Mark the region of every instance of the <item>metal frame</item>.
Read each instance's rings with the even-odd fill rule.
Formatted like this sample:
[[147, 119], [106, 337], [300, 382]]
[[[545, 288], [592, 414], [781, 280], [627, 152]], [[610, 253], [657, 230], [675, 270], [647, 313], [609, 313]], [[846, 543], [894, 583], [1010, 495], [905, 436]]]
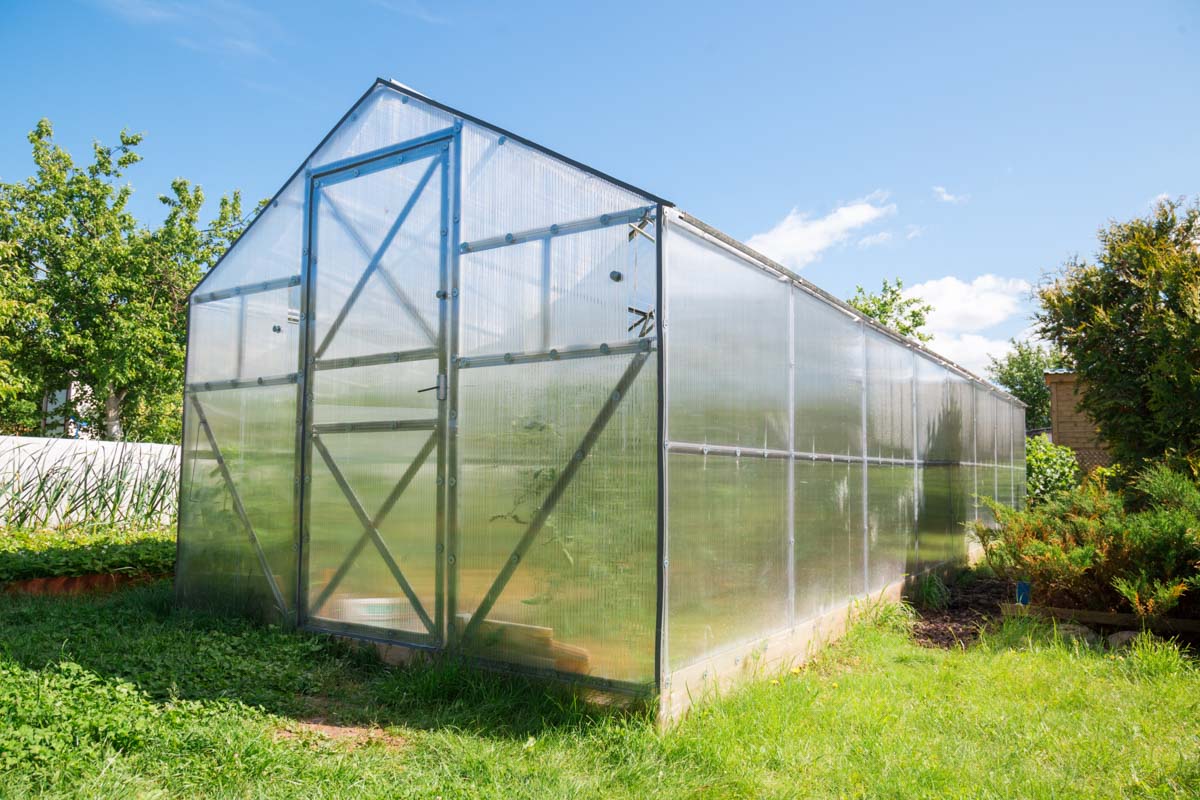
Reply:
[[[870, 384], [865, 375], [861, 393], [862, 451], [857, 455], [798, 452], [795, 439], [796, 303], [797, 290], [831, 305], [857, 321], [866, 365], [868, 331], [873, 331], [967, 379], [974, 413], [980, 388], [1013, 404], [1015, 399], [926, 348], [880, 326], [778, 264], [688, 215], [672, 211], [670, 203], [497, 127], [440, 104], [395, 83], [380, 79], [356, 102], [274, 197], [271, 206], [295, 177], [304, 176], [303, 259], [299, 275], [201, 292], [216, 266], [190, 295], [190, 303], [208, 303], [263, 292], [300, 286], [299, 352], [296, 373], [243, 378], [241, 364], [233, 378], [186, 383], [186, 415], [196, 413], [278, 604], [286, 615], [287, 603], [270, 570], [204, 415], [200, 393], [296, 383], [295, 525], [297, 537], [295, 622], [315, 630], [336, 630], [371, 640], [380, 630], [308, 618], [309, 489], [315, 453], [327, 465], [364, 530], [310, 608], [318, 614], [367, 545], [373, 541], [427, 631], [387, 631], [382, 640], [459, 650], [490, 612], [652, 352], [657, 357], [657, 509], [654, 683], [659, 692], [669, 687], [669, 465], [671, 453], [788, 459], [788, 626], [795, 626], [795, 462], [801, 460], [861, 463], [863, 519], [863, 579], [870, 579], [868, 472], [870, 464], [913, 465], [915, 493], [919, 493], [920, 467], [942, 462], [920, 459], [915, 368], [913, 372], [913, 459], [872, 456], [867, 452]], [[460, 370], [608, 356], [630, 357], [627, 367], [484, 597], [461, 631], [457, 623], [458, 590], [460, 458], [458, 439]], [[670, 290], [664, 242], [669, 240], [668, 222], [712, 242], [788, 284], [788, 442], [785, 450], [763, 450], [670, 440], [668, 356], [666, 330], [670, 320]], [[471, 122], [573, 166], [645, 198], [648, 205], [467, 242], [461, 239], [463, 120]], [[655, 243], [657, 281], [655, 307], [629, 329], [637, 339], [552, 348], [551, 309], [555, 238], [614, 225], [628, 226], [630, 241], [641, 235]], [[461, 258], [497, 247], [541, 242], [541, 344], [539, 350], [462, 356]], [[437, 359], [439, 400], [436, 419], [366, 420], [313, 424], [313, 391], [316, 372]], [[435, 606], [431, 615], [421, 604], [377, 529], [436, 450]], [[406, 142], [315, 167], [311, 162], [332, 135], [382, 88], [451, 114], [454, 125]], [[442, 221], [436, 332], [381, 260], [439, 165]], [[426, 430], [430, 435], [375, 515], [370, 517], [330, 453], [322, 437], [367, 432]], [[320, 189], [427, 156], [431, 164], [379, 248], [368, 248], [354, 225]], [[406, 309], [430, 341], [427, 347], [333, 358], [324, 355], [373, 274], [379, 274], [400, 307]], [[326, 209], [367, 257], [367, 266], [320, 343], [315, 338], [318, 209]], [[600, 689], [645, 691], [644, 686], [558, 673], [553, 675]], [[972, 431], [970, 462], [973, 488], [979, 491], [978, 431]], [[1016, 442], [1009, 438], [1009, 485], [1014, 496]], [[998, 486], [999, 442], [995, 453], [992, 487]], [[503, 664], [522, 673], [547, 671]]]
[[[440, 484], [434, 512], [435, 609], [430, 616], [377, 528], [410, 485], [436, 446], [441, 464], [446, 398], [438, 391], [438, 418], [313, 423], [313, 379], [318, 371], [363, 367], [437, 359], [441, 376], [445, 357], [443, 339], [444, 314], [439, 310], [439, 332], [432, 331], [420, 311], [381, 263], [436, 173], [440, 171], [441, 240], [439, 246], [440, 298], [444, 296], [448, 224], [450, 145], [458, 133], [457, 127], [309, 170], [306, 188], [306, 265], [302, 295], [305, 329], [302, 372], [308, 375], [300, 433], [305, 455], [302, 471], [300, 503], [302, 511], [300, 564], [301, 599], [299, 616], [303, 624], [320, 611], [352, 567], [368, 541], [373, 543], [426, 632], [405, 632], [403, 638], [439, 642], [444, 638], [441, 579], [443, 520]], [[375, 515], [370, 517], [322, 439], [323, 435], [430, 430], [431, 434]], [[322, 358], [372, 276], [381, 275], [399, 304], [431, 341], [432, 347], [337, 358]], [[307, 494], [311, 491], [312, 451], [315, 447], [364, 530], [358, 542], [348, 551], [332, 577], [310, 606], [307, 596], [311, 533]], [[376, 248], [369, 247], [351, 220], [342, 214], [331, 196], [318, 190], [425, 159], [430, 162]], [[367, 260], [360, 277], [334, 317], [320, 344], [314, 347], [318, 217], [322, 201], [330, 211], [330, 219], [343, 229]], [[334, 621], [320, 620], [326, 626]]]

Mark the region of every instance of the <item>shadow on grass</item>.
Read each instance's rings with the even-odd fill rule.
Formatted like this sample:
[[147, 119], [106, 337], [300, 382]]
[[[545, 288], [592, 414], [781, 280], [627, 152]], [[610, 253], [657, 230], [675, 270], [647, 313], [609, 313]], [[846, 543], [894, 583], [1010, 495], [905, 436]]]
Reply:
[[450, 728], [483, 736], [523, 739], [547, 729], [586, 726], [608, 712], [587, 705], [564, 690], [534, 680], [485, 672], [448, 658], [401, 668], [386, 668], [372, 651], [332, 639], [234, 619], [175, 609], [170, 580], [102, 596], [66, 597], [0, 596], [0, 655], [32, 670], [51, 669], [58, 663], [73, 662], [104, 678], [118, 678], [132, 683], [157, 700], [183, 699], [237, 702], [298, 720], [319, 719], [332, 724], [398, 726], [429, 729]]

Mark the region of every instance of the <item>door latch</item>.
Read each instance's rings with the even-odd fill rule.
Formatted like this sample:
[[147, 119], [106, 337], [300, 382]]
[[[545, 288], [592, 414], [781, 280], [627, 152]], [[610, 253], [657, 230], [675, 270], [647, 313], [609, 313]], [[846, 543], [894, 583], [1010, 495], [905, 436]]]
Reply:
[[436, 396], [438, 401], [445, 401], [447, 398], [447, 381], [445, 373], [437, 375], [437, 383], [433, 386], [417, 390], [418, 394], [430, 391], [436, 390], [437, 394]]

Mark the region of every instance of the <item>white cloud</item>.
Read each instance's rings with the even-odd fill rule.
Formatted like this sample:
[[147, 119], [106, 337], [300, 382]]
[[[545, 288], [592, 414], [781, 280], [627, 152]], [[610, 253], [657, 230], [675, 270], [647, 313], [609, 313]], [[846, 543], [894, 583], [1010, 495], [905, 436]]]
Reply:
[[927, 328], [934, 338], [930, 345], [933, 350], [980, 374], [989, 362], [988, 356], [1000, 356], [1012, 349], [1007, 339], [986, 334], [988, 329], [1010, 320], [1021, 313], [1032, 284], [1025, 280], [986, 274], [967, 282], [953, 276], [927, 281], [904, 289], [905, 296], [921, 298], [934, 308], [928, 315]]
[[835, 209], [823, 217], [813, 218], [794, 207], [781, 221], [768, 231], [754, 235], [746, 242], [749, 246], [771, 257], [790, 268], [798, 270], [820, 257], [825, 250], [845, 242], [852, 233], [896, 212], [896, 205], [887, 202], [887, 193], [878, 190], [866, 197], [852, 201]]
[[928, 345], [933, 351], [953, 361], [978, 375], [986, 377], [985, 370], [992, 356], [999, 358], [1011, 350], [1012, 346], [1008, 339], [991, 338], [977, 334], [967, 333], [958, 335], [937, 334]]
[[970, 198], [970, 195], [955, 195], [949, 192], [945, 187], [939, 185], [931, 187], [936, 200], [952, 204], [959, 204], [967, 202]]
[[885, 244], [893, 238], [892, 233], [886, 231], [882, 231], [877, 233], [866, 236], [858, 240], [858, 246], [862, 248], [867, 248]]
[[924, 226], [914, 225], [906, 225], [906, 231], [905, 236], [906, 240], [912, 240], [918, 238], [923, 234], [925, 229]]
[[954, 276], [949, 276], [917, 284], [904, 290], [904, 295], [921, 297], [934, 308], [929, 314], [928, 327], [936, 333], [956, 333], [981, 331], [1008, 319], [1019, 311], [1024, 298], [1032, 288], [1030, 283], [1022, 279], [1005, 278], [991, 274], [985, 274], [968, 283]]

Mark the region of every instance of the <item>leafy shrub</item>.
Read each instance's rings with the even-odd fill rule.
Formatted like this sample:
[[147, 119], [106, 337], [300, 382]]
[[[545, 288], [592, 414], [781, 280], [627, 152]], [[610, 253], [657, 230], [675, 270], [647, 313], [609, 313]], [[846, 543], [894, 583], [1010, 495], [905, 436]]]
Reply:
[[1079, 474], [1079, 466], [1073, 450], [1067, 447], [1053, 444], [1046, 434], [1028, 438], [1026, 442], [1026, 483], [1028, 503], [1033, 505], [1044, 501], [1055, 493], [1069, 491], [1077, 485]]
[[993, 527], [975, 523], [973, 533], [983, 546], [988, 565], [1003, 579], [1031, 581], [1034, 603], [1097, 610], [1130, 609], [1146, 617], [1177, 611], [1179, 616], [1200, 616], [1200, 497], [1200, 486], [1159, 464], [1140, 473], [1125, 493], [1111, 490], [1101, 480], [1090, 477], [1077, 487], [1050, 495], [1040, 504], [1018, 511], [985, 499], [998, 523]]

